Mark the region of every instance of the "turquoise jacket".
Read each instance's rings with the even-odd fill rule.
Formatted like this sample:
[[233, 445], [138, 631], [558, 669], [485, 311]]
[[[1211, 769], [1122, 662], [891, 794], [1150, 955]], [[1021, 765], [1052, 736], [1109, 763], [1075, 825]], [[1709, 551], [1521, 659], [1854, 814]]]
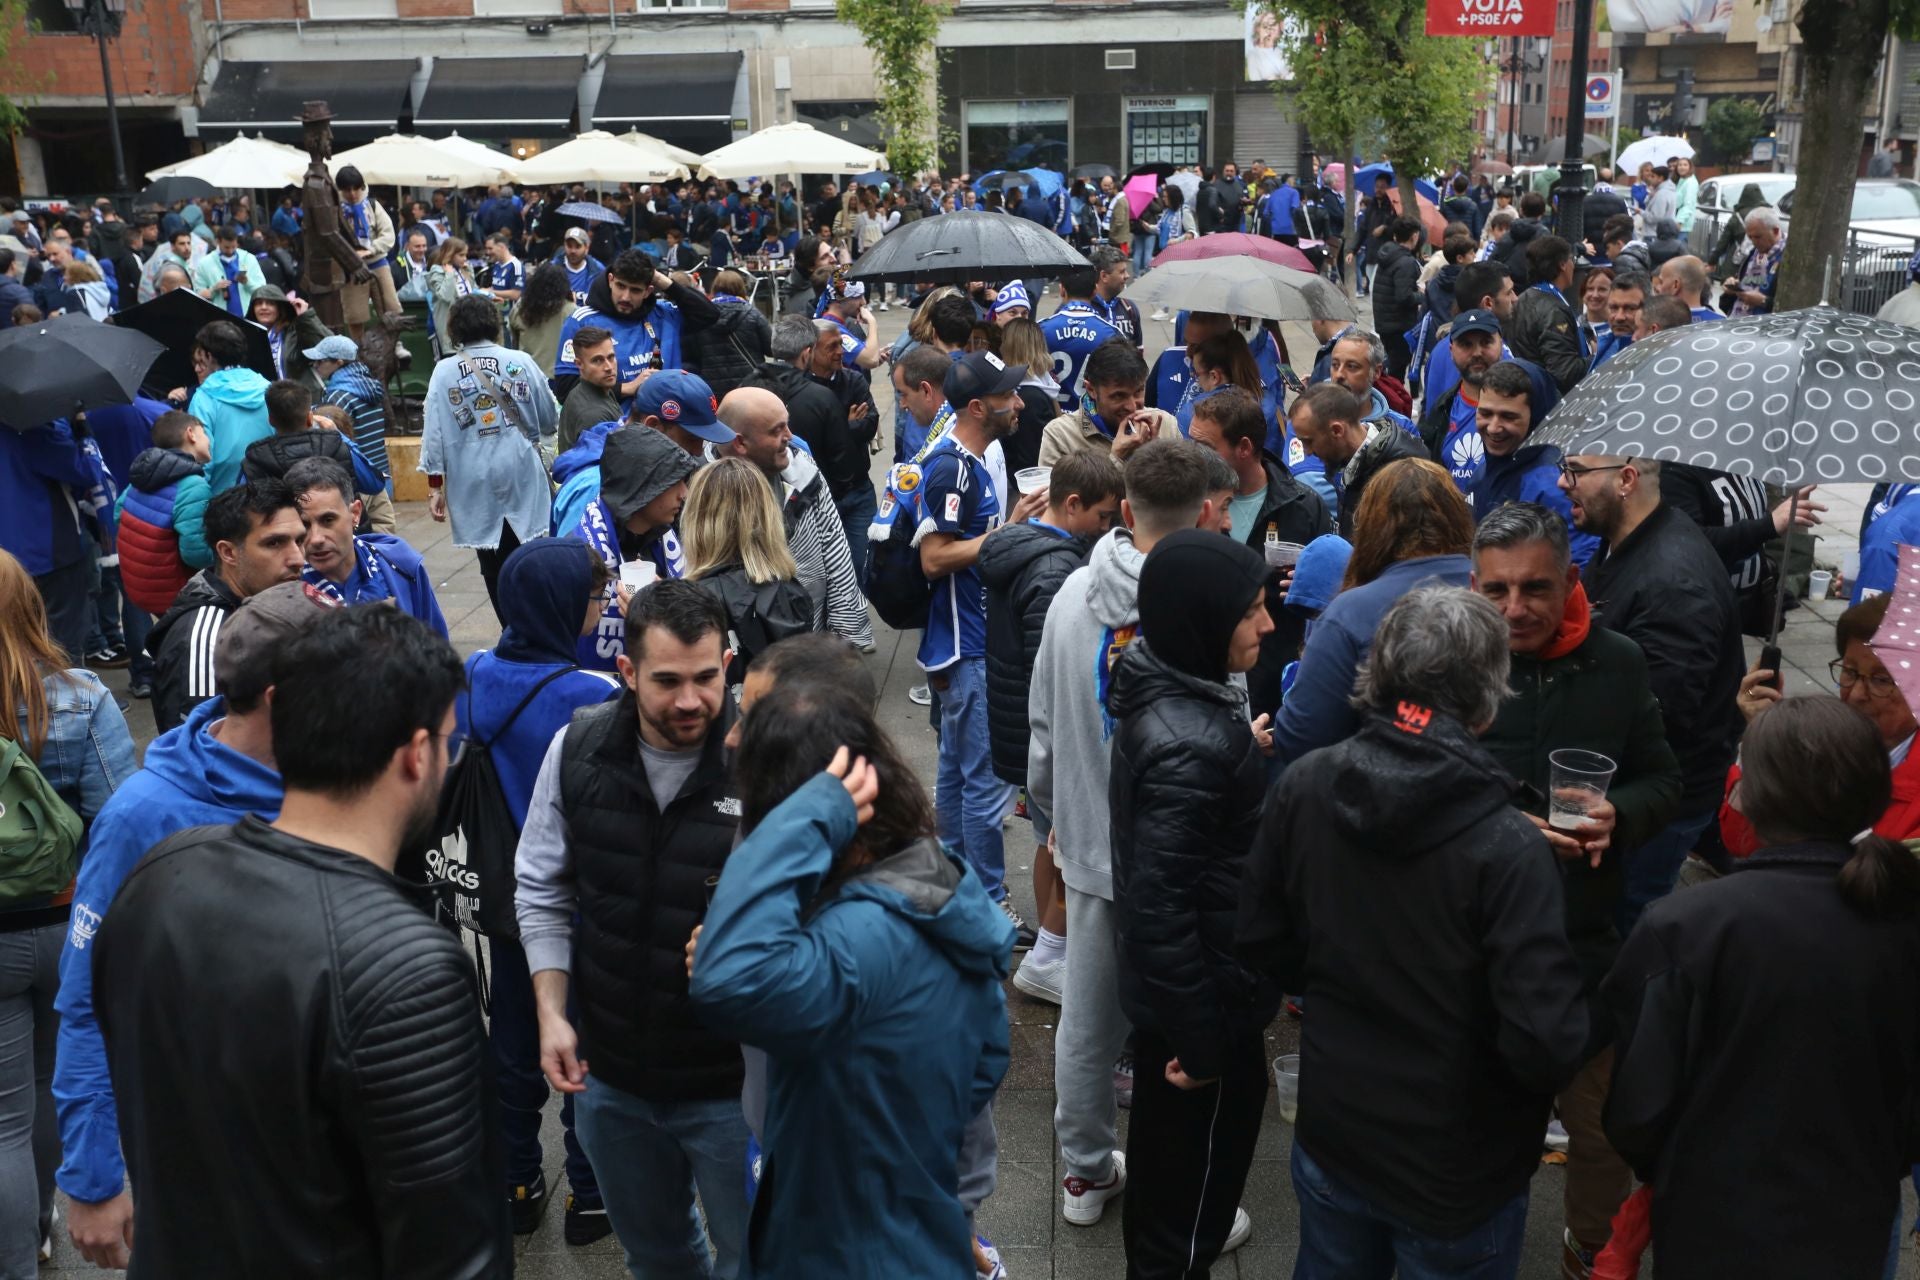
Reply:
[[251, 368], [236, 366], [216, 370], [208, 376], [194, 393], [187, 410], [205, 426], [211, 441], [211, 459], [205, 470], [210, 489], [216, 495], [242, 481], [241, 463], [249, 445], [274, 433], [267, 419], [265, 396], [269, 381]]
[[1009, 1031], [1002, 985], [1014, 933], [971, 869], [927, 838], [823, 890], [833, 858], [856, 834], [855, 810], [841, 782], [823, 772], [774, 809], [732, 854], [715, 892], [696, 955], [690, 994], [710, 1029], [770, 1054], [764, 1162], [742, 1276], [839, 1276], [974, 1279], [966, 1218], [957, 1194], [959, 1149], [967, 1122], [990, 1102], [1009, 1063]]

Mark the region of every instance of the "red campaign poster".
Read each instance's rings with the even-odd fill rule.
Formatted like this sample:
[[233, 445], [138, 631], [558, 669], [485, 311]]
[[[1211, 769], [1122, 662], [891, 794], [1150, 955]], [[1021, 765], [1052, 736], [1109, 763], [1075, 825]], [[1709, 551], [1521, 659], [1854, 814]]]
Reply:
[[1554, 33], [1555, 0], [1428, 0], [1426, 34], [1433, 36], [1499, 37], [1514, 36], [1550, 36]]

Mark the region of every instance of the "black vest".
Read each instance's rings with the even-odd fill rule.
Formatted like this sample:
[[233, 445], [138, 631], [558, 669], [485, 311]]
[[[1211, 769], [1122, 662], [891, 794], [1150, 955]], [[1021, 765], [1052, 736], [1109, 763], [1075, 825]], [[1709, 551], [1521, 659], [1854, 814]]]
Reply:
[[572, 959], [582, 1055], [596, 1077], [616, 1088], [656, 1102], [737, 1096], [744, 1074], [738, 1045], [704, 1029], [689, 1000], [684, 949], [691, 931], [705, 917], [708, 879], [719, 875], [735, 841], [741, 805], [732, 788], [723, 741], [731, 720], [731, 698], [709, 734], [702, 758], [664, 813], [657, 807], [641, 758], [635, 697], [629, 690], [620, 700], [577, 711], [564, 739], [560, 797], [577, 884], [580, 918]]

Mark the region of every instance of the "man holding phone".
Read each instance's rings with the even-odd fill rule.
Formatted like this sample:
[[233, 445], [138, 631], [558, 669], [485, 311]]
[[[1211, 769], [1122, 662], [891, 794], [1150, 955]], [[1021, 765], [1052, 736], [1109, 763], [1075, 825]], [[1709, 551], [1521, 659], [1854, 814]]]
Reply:
[[1122, 463], [1138, 446], [1163, 435], [1169, 439], [1179, 434], [1176, 420], [1169, 412], [1145, 407], [1148, 370], [1144, 359], [1124, 336], [1115, 335], [1086, 356], [1079, 408], [1051, 420], [1043, 431], [1038, 465], [1050, 466], [1068, 454], [1085, 449], [1105, 450]]

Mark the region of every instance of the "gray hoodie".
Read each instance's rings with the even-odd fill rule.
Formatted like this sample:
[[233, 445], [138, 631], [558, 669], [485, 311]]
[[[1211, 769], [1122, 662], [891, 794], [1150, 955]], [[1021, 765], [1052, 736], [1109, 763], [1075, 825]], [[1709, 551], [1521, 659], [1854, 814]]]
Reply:
[[1029, 800], [1052, 818], [1058, 859], [1066, 885], [1074, 891], [1112, 900], [1108, 796], [1110, 740], [1114, 724], [1103, 703], [1112, 667], [1137, 628], [1139, 572], [1146, 556], [1134, 546], [1132, 531], [1119, 527], [1095, 543], [1087, 564], [1068, 576], [1049, 608], [1033, 673], [1030, 698]]

